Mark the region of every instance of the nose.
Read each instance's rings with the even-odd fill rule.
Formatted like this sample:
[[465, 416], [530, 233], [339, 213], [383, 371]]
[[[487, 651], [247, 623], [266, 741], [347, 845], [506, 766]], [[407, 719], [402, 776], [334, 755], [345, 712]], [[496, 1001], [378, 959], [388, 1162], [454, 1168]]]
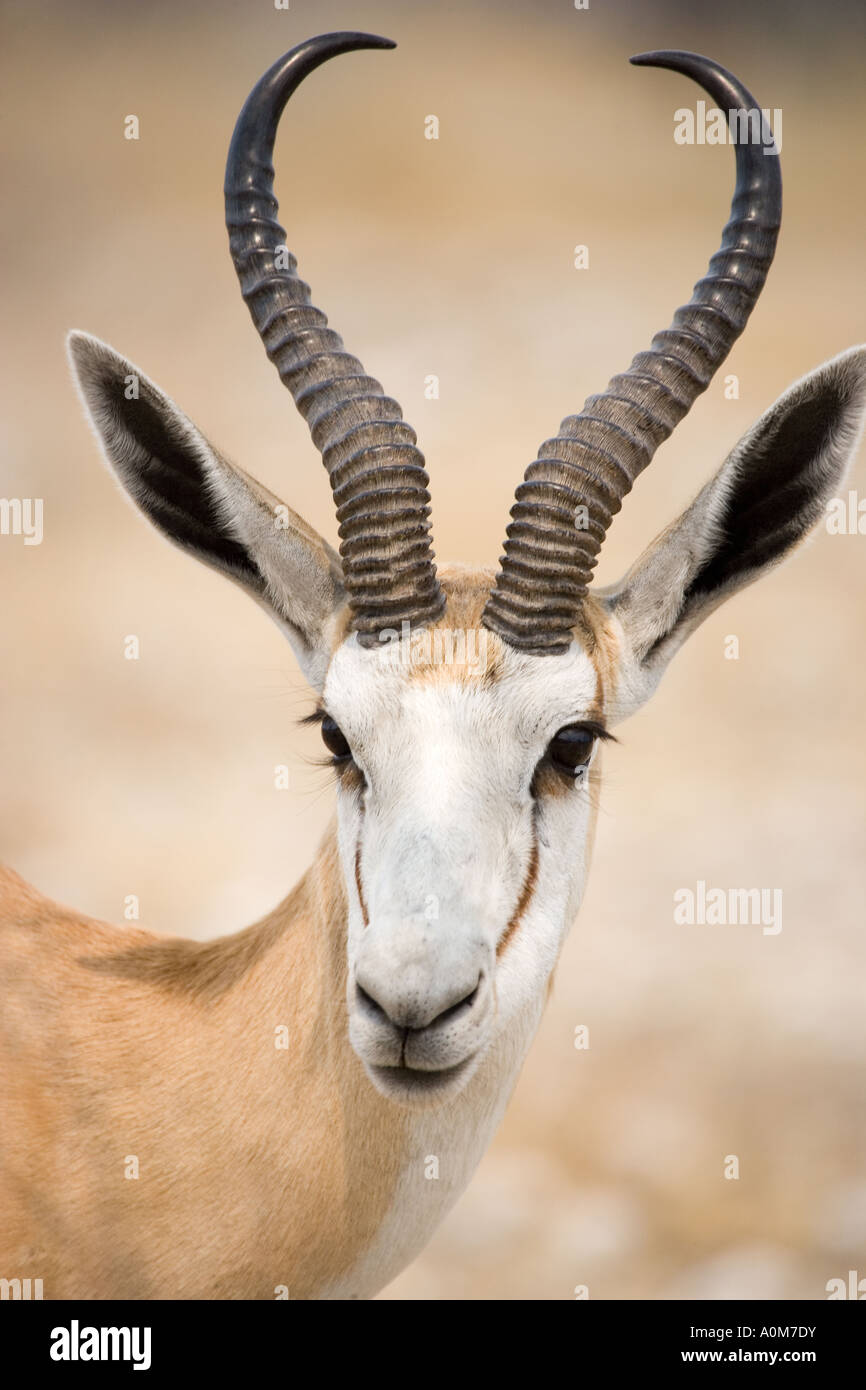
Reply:
[[492, 950], [481, 933], [469, 924], [440, 922], [434, 927], [424, 920], [381, 915], [368, 925], [351, 976], [349, 1031], [352, 1045], [367, 1067], [430, 1073], [448, 1071], [481, 1053], [495, 1014]]
[[480, 996], [483, 976], [478, 971], [470, 984], [467, 977], [434, 983], [404, 978], [398, 981], [377, 977], [369, 967], [360, 968], [356, 975], [356, 987], [359, 1006], [374, 1019], [387, 1022], [400, 1029], [415, 1031], [457, 1021], [471, 1010]]

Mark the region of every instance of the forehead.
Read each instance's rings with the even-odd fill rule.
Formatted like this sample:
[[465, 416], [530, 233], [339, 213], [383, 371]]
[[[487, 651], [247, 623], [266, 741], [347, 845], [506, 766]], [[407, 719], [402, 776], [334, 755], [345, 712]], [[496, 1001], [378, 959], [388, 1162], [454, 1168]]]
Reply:
[[323, 691], [325, 705], [337, 721], [360, 732], [365, 725], [414, 717], [442, 726], [467, 719], [507, 727], [514, 735], [531, 737], [538, 727], [547, 731], [581, 718], [602, 719], [610, 688], [611, 656], [606, 632], [598, 612], [591, 611], [567, 654], [552, 656], [536, 656], [514, 650], [481, 625], [481, 615], [493, 581], [493, 572], [452, 566], [440, 568], [439, 575], [447, 607], [441, 621], [422, 629], [389, 633], [377, 648], [362, 648], [352, 634], [334, 652]]

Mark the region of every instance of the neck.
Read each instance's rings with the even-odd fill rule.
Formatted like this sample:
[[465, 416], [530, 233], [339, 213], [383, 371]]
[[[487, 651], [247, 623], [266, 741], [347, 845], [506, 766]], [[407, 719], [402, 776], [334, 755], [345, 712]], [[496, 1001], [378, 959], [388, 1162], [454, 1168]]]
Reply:
[[[515, 1033], [497, 1041], [464, 1092], [449, 1103], [429, 1111], [408, 1111], [379, 1095], [349, 1044], [346, 998], [346, 899], [332, 826], [307, 874], [288, 898], [265, 920], [233, 937], [195, 946], [186, 961], [184, 988], [206, 996], [211, 1006], [207, 1073], [219, 1089], [231, 1087], [237, 1103], [218, 1107], [227, 1153], [268, 1156], [266, 1171], [257, 1174], [254, 1202], [266, 1236], [256, 1235], [256, 1262], [276, 1284], [288, 1283], [290, 1297], [367, 1297], [378, 1291], [420, 1251], [441, 1219], [466, 1186], [500, 1120], [540, 1016], [540, 1005]], [[220, 1077], [213, 1048], [220, 1051], [226, 1072]], [[235, 1260], [251, 1256], [250, 1248], [235, 1253]]]

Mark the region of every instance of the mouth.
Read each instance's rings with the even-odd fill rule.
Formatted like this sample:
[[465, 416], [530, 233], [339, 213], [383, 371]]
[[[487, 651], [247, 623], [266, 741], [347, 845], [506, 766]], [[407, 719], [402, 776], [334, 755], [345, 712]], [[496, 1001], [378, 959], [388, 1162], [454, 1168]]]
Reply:
[[474, 1068], [478, 1058], [476, 1053], [453, 1066], [431, 1071], [404, 1066], [384, 1066], [365, 1063], [365, 1068], [372, 1082], [384, 1097], [403, 1104], [418, 1106], [428, 1104], [454, 1096], [462, 1089]]

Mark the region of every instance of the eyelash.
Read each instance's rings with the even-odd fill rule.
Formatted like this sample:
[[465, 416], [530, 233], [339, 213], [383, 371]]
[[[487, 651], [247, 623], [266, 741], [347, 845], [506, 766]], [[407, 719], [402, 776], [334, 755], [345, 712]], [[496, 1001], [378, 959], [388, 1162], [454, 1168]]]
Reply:
[[[313, 760], [315, 765], [334, 773], [338, 781], [357, 792], [362, 791], [366, 784], [366, 779], [350, 754], [349, 756], [340, 756], [329, 754]], [[325, 720], [331, 718], [323, 707], [319, 706], [297, 721], [300, 727], [321, 726]]]
[[314, 710], [303, 716], [297, 722], [299, 727], [306, 727], [320, 724], [325, 717], [327, 712], [323, 707], [317, 706]]

